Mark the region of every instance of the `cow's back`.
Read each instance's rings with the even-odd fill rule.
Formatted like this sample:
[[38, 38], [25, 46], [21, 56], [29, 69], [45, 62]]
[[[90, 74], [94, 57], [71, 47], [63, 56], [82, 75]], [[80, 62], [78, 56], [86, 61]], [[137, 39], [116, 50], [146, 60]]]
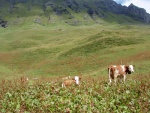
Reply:
[[125, 74], [125, 70], [124, 65], [111, 65], [111, 67], [110, 65], [108, 69], [109, 71], [110, 76], [113, 80], [114, 78], [114, 76], [123, 76]]
[[64, 83], [65, 86], [71, 86], [69, 85], [75, 84], [75, 80], [68, 80], [64, 81]]
[[126, 70], [124, 65], [119, 65], [116, 67], [118, 71], [118, 75], [122, 75], [126, 74]]

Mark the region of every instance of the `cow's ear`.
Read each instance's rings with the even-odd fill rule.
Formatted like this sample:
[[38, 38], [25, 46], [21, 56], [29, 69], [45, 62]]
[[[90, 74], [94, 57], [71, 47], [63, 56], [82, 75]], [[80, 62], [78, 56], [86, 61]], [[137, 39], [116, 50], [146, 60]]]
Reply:
[[135, 65], [132, 66], [135, 67]]
[[81, 77], [79, 77], [79, 80], [81, 80]]

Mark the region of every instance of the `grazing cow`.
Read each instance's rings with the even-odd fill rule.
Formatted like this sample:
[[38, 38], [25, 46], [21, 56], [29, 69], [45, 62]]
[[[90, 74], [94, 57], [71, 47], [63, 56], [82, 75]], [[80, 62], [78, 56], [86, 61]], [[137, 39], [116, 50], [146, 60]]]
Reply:
[[122, 81], [123, 78], [125, 84], [126, 76], [128, 74], [132, 74], [130, 73], [134, 72], [134, 66], [132, 65], [127, 65], [129, 66], [123, 65], [112, 65], [108, 67], [109, 81], [109, 86], [111, 84], [112, 80], [113, 79], [115, 83], [116, 86], [117, 77], [118, 79], [119, 77]]
[[75, 85], [79, 85], [79, 80], [82, 79], [77, 76], [76, 75], [73, 79], [69, 79], [65, 80], [62, 84], [62, 87], [70, 86], [74, 84]]
[[23, 76], [22, 78], [21, 76], [21, 84], [25, 84], [28, 83], [28, 79], [29, 81], [28, 77]]

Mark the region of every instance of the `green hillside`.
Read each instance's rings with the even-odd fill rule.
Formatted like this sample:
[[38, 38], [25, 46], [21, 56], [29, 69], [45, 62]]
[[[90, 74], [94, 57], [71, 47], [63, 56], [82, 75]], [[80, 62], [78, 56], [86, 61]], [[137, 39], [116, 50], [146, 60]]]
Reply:
[[148, 68], [149, 64], [149, 60], [150, 55], [149, 50], [149, 41], [150, 35], [149, 31], [150, 27], [145, 25], [126, 25], [108, 24], [102, 25], [82, 26], [74, 27], [70, 26], [58, 25], [56, 24], [52, 26], [42, 26], [38, 24], [34, 24], [30, 25], [26, 24], [28, 25], [22, 26], [10, 27], [5, 29], [1, 28], [0, 31], [0, 56], [1, 78], [6, 78], [13, 77], [21, 75], [30, 76], [49, 76], [74, 75], [78, 74], [91, 75], [106, 75], [106, 69], [108, 65], [113, 64], [119, 64], [123, 61], [123, 64], [130, 64], [132, 61], [136, 66], [137, 70], [135, 74], [142, 73], [149, 73], [150, 71]]

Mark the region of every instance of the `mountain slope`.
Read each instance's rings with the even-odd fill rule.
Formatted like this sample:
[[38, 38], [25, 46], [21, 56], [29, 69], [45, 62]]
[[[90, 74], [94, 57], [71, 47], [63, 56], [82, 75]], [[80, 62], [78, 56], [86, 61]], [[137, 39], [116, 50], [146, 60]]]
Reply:
[[[140, 8], [137, 7], [132, 4], [128, 7], [118, 4], [112, 0], [3, 0], [1, 1], [0, 2], [0, 7], [1, 9], [0, 14], [0, 18], [4, 19], [8, 21], [13, 20], [17, 18], [24, 17], [38, 16], [47, 20], [45, 21], [51, 21], [54, 16], [55, 15], [58, 19], [59, 20], [55, 22], [57, 22], [61, 20], [68, 24], [74, 25], [83, 24], [83, 22], [92, 21], [98, 23], [100, 19], [111, 22], [126, 23], [126, 22], [131, 23], [138, 23], [136, 22], [145, 23], [150, 23], [150, 14], [147, 13], [144, 9]], [[41, 23], [42, 19], [40, 19], [34, 18], [37, 19], [33, 22]]]

